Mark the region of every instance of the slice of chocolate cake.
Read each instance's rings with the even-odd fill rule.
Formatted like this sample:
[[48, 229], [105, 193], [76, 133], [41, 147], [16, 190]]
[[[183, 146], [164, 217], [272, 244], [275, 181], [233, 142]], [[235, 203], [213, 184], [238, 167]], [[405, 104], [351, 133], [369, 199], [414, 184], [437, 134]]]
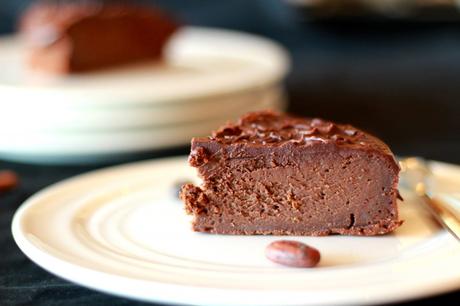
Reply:
[[125, 4], [111, 4], [99, 1], [58, 1], [39, 1], [26, 10], [21, 19], [19, 29], [28, 49], [28, 65], [33, 69], [58, 74], [88, 71], [148, 60], [156, 60], [161, 58], [163, 47], [171, 35], [177, 28], [176, 24], [162, 13], [152, 8]]
[[187, 184], [182, 187], [181, 197], [185, 204], [186, 211], [194, 216], [193, 227], [194, 231], [225, 234], [326, 235], [330, 234], [375, 235], [389, 233], [400, 225], [397, 206], [399, 166], [389, 148], [380, 140], [349, 125], [342, 125], [319, 119], [297, 118], [267, 111], [247, 114], [235, 124], [226, 124], [207, 138], [193, 138], [189, 163], [198, 169], [199, 176], [203, 179], [203, 186]]

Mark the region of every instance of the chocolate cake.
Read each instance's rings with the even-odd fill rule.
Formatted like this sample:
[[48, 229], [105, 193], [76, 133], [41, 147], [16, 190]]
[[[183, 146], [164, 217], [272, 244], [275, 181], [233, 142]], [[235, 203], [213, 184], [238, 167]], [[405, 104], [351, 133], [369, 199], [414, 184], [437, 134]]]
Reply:
[[158, 11], [148, 7], [116, 4], [105, 4], [99, 1], [39, 1], [33, 5], [23, 14], [20, 24], [20, 31], [28, 49], [28, 65], [33, 69], [58, 74], [88, 71], [148, 60], [157, 60], [161, 58], [164, 45], [177, 27], [175, 23]]
[[194, 231], [222, 234], [237, 234], [312, 235], [316, 236], [334, 234], [365, 235], [377, 235], [389, 233], [400, 225], [397, 206], [399, 166], [388, 146], [378, 139], [352, 126], [339, 124], [319, 119], [298, 118], [267, 111], [246, 114], [235, 124], [230, 123], [213, 132], [211, 137], [193, 138], [189, 162], [191, 166], [196, 167], [203, 182], [202, 187], [186, 183], [181, 190], [181, 198], [185, 203], [186, 211], [194, 216], [193, 227]]

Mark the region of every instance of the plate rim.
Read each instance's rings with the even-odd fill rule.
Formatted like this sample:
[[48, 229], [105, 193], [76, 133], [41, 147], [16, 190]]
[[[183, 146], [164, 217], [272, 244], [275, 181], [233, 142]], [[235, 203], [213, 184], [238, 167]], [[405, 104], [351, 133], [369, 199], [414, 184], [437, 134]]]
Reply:
[[[278, 294], [282, 295], [288, 293], [292, 295], [292, 291], [283, 290], [270, 292], [254, 289], [246, 290], [231, 288], [224, 289], [218, 288], [166, 283], [152, 280], [142, 280], [95, 270], [56, 257], [41, 250], [22, 234], [21, 227], [21, 221], [28, 208], [34, 205], [35, 201], [62, 186], [68, 185], [88, 177], [114, 171], [120, 171], [131, 168], [138, 169], [146, 165], [166, 162], [175, 163], [184, 161], [185, 156], [177, 156], [141, 161], [113, 166], [84, 173], [62, 180], [45, 188], [28, 198], [15, 212], [11, 226], [13, 237], [16, 243], [23, 253], [33, 262], [52, 274], [82, 286], [113, 295], [143, 301], [192, 305], [203, 303], [209, 305], [235, 305], [226, 301], [216, 304], [215, 300], [210, 301], [202, 297], [215, 294], [230, 293], [243, 297], [248, 291], [252, 292], [243, 303], [236, 303], [240, 305], [258, 305], [253, 301], [259, 301], [265, 297], [270, 296], [272, 300], [265, 300], [259, 305], [275, 305], [273, 298]], [[420, 288], [404, 291], [397, 294], [385, 296], [373, 296], [371, 300], [365, 300], [367, 304], [389, 303], [427, 297], [448, 292], [460, 288], [457, 277], [434, 284], [425, 285], [421, 293]], [[113, 286], [98, 282], [102, 279], [116, 278], [123, 283], [130, 283], [134, 282], [144, 286], [154, 284], [156, 288], [177, 293], [187, 291], [190, 295], [198, 288], [201, 293], [195, 294], [195, 300], [191, 301], [180, 299], [173, 300], [155, 297], [148, 294], [143, 296], [132, 292], [114, 292]], [[342, 305], [364, 301], [357, 301], [344, 293], [340, 300], [335, 299], [327, 300], [328, 296], [327, 292], [320, 292], [316, 295], [327, 299], [315, 300], [316, 305]], [[299, 293], [296, 302], [292, 300], [285, 305], [311, 305], [302, 301], [308, 296]], [[88, 282], [88, 276], [71, 277], [72, 272], [78, 275], [80, 269], [92, 275], [96, 281], [90, 284]], [[457, 165], [434, 161], [429, 161], [435, 165], [449, 169], [453, 166], [456, 171], [460, 170]], [[57, 260], [59, 266], [66, 267], [65, 272], [56, 272], [54, 268]], [[45, 261], [37, 262], [45, 258]], [[311, 298], [311, 292], [308, 293]]]
[[[280, 83], [290, 71], [291, 63], [289, 52], [282, 44], [268, 37], [247, 32], [217, 27], [191, 26], [184, 26], [175, 34], [166, 49], [170, 48], [175, 42], [174, 38], [182, 39], [188, 36], [218, 37], [223, 35], [232, 38], [237, 38], [239, 45], [243, 42], [249, 42], [270, 53], [273, 61], [272, 73], [258, 73], [258, 78], [262, 77], [264, 80], [253, 78], [252, 82], [242, 82], [236, 86], [230, 82], [221, 82], [221, 86], [213, 86], [195, 93], [182, 93], [178, 89], [158, 97], [131, 91], [118, 93], [116, 98], [111, 93], [107, 94], [107, 90], [98, 89], [93, 91], [95, 99], [87, 99], [91, 91], [85, 90], [83, 95], [79, 94], [81, 87], [56, 90], [60, 86], [46, 87], [29, 87], [25, 94], [23, 85], [5, 84], [0, 82], [0, 101], [14, 98], [17, 105], [27, 105], [29, 101], [22, 101], [21, 97], [27, 97], [34, 94], [37, 100], [43, 93], [43, 99], [39, 102], [50, 107], [60, 107], [61, 103], [61, 98], [65, 96], [68, 107], [91, 107], [95, 100], [98, 107], [131, 107], [135, 105], [141, 106], [151, 104], [160, 105], [180, 102], [185, 99], [199, 99], [232, 94], [236, 92], [245, 91]], [[8, 43], [17, 43], [21, 40], [18, 34], [0, 36], [0, 43], [4, 41]], [[69, 99], [69, 93], [73, 93], [76, 100]]]

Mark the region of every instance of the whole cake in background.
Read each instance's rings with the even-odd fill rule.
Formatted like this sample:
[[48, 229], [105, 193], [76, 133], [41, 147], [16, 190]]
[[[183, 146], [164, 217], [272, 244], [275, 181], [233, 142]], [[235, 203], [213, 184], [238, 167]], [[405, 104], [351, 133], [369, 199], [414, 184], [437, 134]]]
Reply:
[[175, 22], [158, 10], [148, 7], [123, 4], [112, 4], [96, 1], [38, 1], [30, 6], [23, 14], [19, 25], [19, 29], [28, 50], [27, 64], [31, 69], [56, 74], [63, 74], [84, 72], [144, 61], [161, 59], [164, 46], [177, 27]]
[[203, 182], [202, 187], [186, 183], [181, 190], [181, 197], [185, 204], [186, 211], [194, 216], [193, 227], [195, 231], [222, 234], [324, 235], [333, 234], [366, 235], [377, 235], [389, 233], [401, 225], [397, 209], [399, 166], [388, 146], [378, 139], [352, 126], [339, 124], [319, 119], [293, 117], [268, 111], [245, 114], [238, 122], [225, 125], [207, 137], [193, 139], [189, 162], [191, 166], [196, 167]]

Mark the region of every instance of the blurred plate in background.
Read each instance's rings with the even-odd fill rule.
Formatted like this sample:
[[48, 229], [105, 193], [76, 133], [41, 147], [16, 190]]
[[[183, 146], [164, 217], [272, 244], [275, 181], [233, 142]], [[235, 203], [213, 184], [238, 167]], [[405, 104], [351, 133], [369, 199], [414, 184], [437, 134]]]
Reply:
[[305, 13], [310, 17], [318, 17], [322, 18], [335, 17], [352, 17], [356, 18], [361, 16], [384, 17], [403, 19], [410, 19], [438, 21], [459, 20], [460, 16], [459, 12], [460, 4], [460, 0], [349, 0], [345, 1], [339, 0], [284, 0], [290, 4], [305, 9]]
[[[279, 88], [274, 88], [258, 96], [249, 93], [240, 97], [235, 96], [234, 100], [246, 101], [248, 96], [256, 99], [242, 107], [213, 117], [197, 120], [160, 125], [156, 125], [154, 121], [149, 125], [132, 128], [111, 128], [105, 129], [101, 128], [87, 129], [58, 129], [40, 130], [14, 129], [0, 132], [0, 157], [11, 160], [41, 163], [66, 163], [64, 164], [99, 162], [116, 158], [120, 155], [189, 144], [192, 137], [209, 135], [211, 130], [213, 130], [230, 119], [234, 119], [249, 111], [264, 109], [273, 109], [282, 110], [286, 107], [283, 91]], [[206, 108], [198, 108], [202, 112], [206, 112]], [[217, 98], [214, 103], [222, 103]], [[9, 137], [3, 136], [9, 133]]]
[[146, 64], [60, 78], [32, 73], [23, 66], [24, 49], [17, 37], [0, 37], [0, 105], [3, 116], [0, 126], [0, 158], [22, 161], [45, 163], [99, 162], [117, 155], [189, 144], [191, 137], [206, 135], [225, 121], [233, 119], [249, 111], [264, 109], [284, 109], [284, 95], [282, 82], [289, 68], [289, 57], [282, 47], [266, 39], [251, 35], [224, 30], [187, 27], [177, 33], [171, 40], [166, 50], [166, 62], [161, 64]]

